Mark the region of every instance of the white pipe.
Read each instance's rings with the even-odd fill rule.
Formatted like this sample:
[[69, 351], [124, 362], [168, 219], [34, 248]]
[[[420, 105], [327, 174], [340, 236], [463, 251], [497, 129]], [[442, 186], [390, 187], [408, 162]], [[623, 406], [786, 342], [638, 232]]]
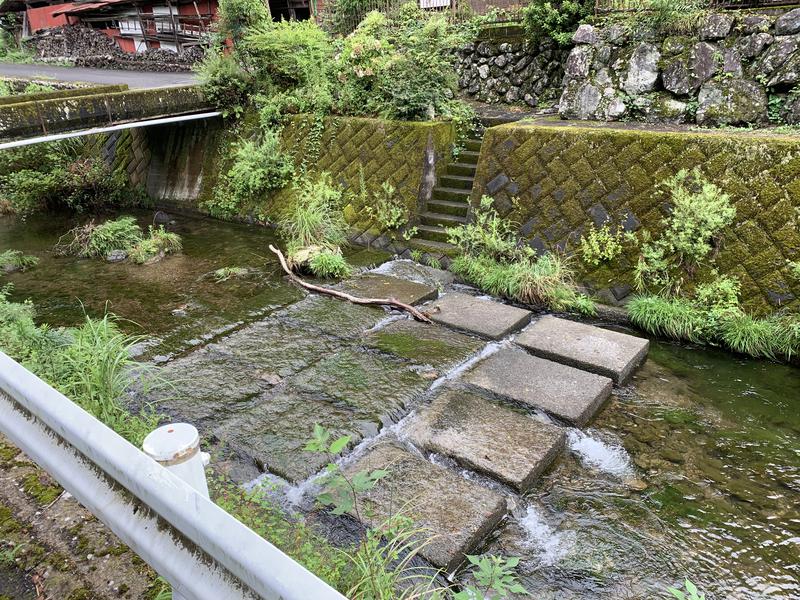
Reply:
[[77, 131], [41, 136], [8, 142], [0, 143], [0, 150], [14, 148], [39, 143], [56, 141], [71, 138], [112, 132], [121, 130], [188, 121], [216, 117], [222, 114], [219, 110], [210, 112], [153, 119], [119, 124], [111, 126], [100, 127]]
[[181, 594], [196, 600], [220, 600], [255, 597], [270, 600], [345, 600], [343, 596], [173, 474], [168, 471], [68, 399], [0, 351], [0, 429], [23, 451], [47, 471], [168, 581]]

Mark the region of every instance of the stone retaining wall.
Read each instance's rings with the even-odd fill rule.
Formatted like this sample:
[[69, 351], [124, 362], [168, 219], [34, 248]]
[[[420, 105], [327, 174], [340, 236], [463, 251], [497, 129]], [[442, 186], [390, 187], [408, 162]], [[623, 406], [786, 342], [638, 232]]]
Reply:
[[[721, 272], [735, 276], [742, 282], [742, 300], [746, 308], [761, 314], [783, 307], [800, 312], [800, 282], [786, 261], [800, 261], [800, 137], [773, 136], [745, 133], [655, 132], [632, 127], [618, 129], [607, 125], [571, 124], [545, 119], [534, 123], [504, 125], [486, 130], [472, 197], [473, 206], [484, 193], [495, 197], [499, 213], [519, 223], [524, 240], [539, 251], [557, 248], [572, 253], [577, 249], [580, 237], [593, 222], [597, 227], [607, 222], [633, 232], [645, 228], [657, 236], [662, 228], [661, 219], [668, 214], [667, 197], [660, 193], [657, 185], [683, 168], [699, 167], [706, 177], [732, 196], [737, 210], [736, 222], [724, 235], [724, 244], [715, 261]], [[589, 267], [576, 257], [573, 264], [580, 273], [580, 280], [607, 302], [619, 302], [632, 292], [633, 268], [639, 252], [632, 248], [609, 266]]]
[[83, 86], [69, 89], [58, 89], [54, 91], [26, 94], [20, 93], [12, 96], [0, 97], [0, 106], [20, 103], [63, 98], [72, 98], [84, 96], [104, 94], [120, 92], [128, 90], [127, 84], [120, 85]]

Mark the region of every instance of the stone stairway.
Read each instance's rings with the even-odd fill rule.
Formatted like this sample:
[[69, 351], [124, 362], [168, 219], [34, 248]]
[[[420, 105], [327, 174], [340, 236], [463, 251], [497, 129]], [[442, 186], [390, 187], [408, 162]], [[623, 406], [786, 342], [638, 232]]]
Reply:
[[456, 160], [447, 164], [443, 173], [437, 177], [437, 185], [433, 190], [431, 199], [427, 202], [426, 211], [421, 214], [418, 232], [409, 245], [414, 248], [434, 253], [445, 254], [452, 248], [447, 242], [446, 228], [459, 225], [466, 222], [469, 207], [469, 203], [482, 142], [482, 131], [475, 130], [465, 143], [465, 147], [459, 154]]

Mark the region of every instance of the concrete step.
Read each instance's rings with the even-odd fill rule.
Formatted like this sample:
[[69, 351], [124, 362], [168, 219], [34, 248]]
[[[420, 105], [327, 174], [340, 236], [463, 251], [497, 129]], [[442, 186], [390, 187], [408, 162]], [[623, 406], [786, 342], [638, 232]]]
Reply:
[[420, 225], [416, 228], [418, 229], [417, 237], [427, 240], [441, 242], [447, 242], [448, 238], [448, 235], [443, 227], [436, 225]]
[[454, 292], [450, 292], [440, 297], [429, 309], [432, 321], [492, 339], [500, 339], [511, 333], [520, 329], [529, 323], [532, 312], [495, 301], [479, 298], [466, 294]]
[[438, 200], [458, 201], [468, 203], [470, 197], [471, 191], [466, 189], [439, 187], [434, 187], [432, 194], [432, 198]]
[[488, 534], [496, 528], [507, 512], [506, 499], [497, 492], [484, 487], [412, 453], [397, 444], [384, 442], [370, 449], [359, 459], [345, 468], [345, 474], [351, 477], [359, 472], [383, 469], [389, 472], [370, 491], [359, 495], [359, 512], [366, 525], [373, 527], [380, 525], [399, 511], [415, 521], [415, 526], [425, 529], [430, 542], [419, 552], [424, 558], [449, 573], [454, 571], [465, 559], [464, 555], [472, 552]]
[[476, 170], [476, 165], [472, 164], [465, 163], [459, 162], [454, 162], [448, 164], [445, 170], [446, 174], [451, 175], [457, 175], [474, 177]]
[[423, 225], [447, 227], [454, 227], [466, 223], [466, 218], [463, 216], [439, 213], [428, 211], [420, 214], [420, 218]]
[[457, 254], [457, 249], [454, 245], [444, 242], [440, 242], [433, 240], [428, 240], [416, 237], [408, 241], [406, 245], [413, 250], [418, 250], [436, 255], [442, 255], [451, 256]]
[[547, 315], [531, 325], [516, 338], [516, 342], [537, 356], [576, 367], [611, 378], [619, 385], [626, 383], [636, 369], [646, 358], [649, 347], [649, 340]]
[[438, 187], [460, 189], [471, 191], [473, 186], [474, 178], [469, 176], [447, 175], [443, 175], [438, 178]]
[[358, 277], [344, 281], [337, 287], [356, 296], [364, 298], [392, 298], [411, 305], [418, 304], [438, 297], [438, 292], [436, 287], [385, 275], [372, 273], [368, 273]]
[[464, 145], [466, 150], [475, 152], [479, 152], [481, 148], [482, 143], [482, 139], [471, 138], [466, 141]]
[[479, 158], [479, 151], [464, 150], [459, 153], [458, 158], [458, 162], [466, 164], [477, 165]]
[[524, 493], [549, 466], [564, 447], [566, 435], [562, 428], [536, 420], [524, 414], [496, 404], [468, 391], [448, 390], [441, 394], [412, 421], [407, 432], [411, 441], [420, 448], [450, 457], [462, 466], [490, 476]]
[[433, 200], [433, 199], [427, 202], [427, 207], [430, 212], [442, 214], [446, 214], [464, 217], [468, 214], [469, 204], [465, 202], [444, 200]]
[[613, 383], [611, 379], [531, 355], [519, 347], [501, 349], [479, 363], [465, 375], [464, 380], [467, 384], [480, 388], [514, 403], [539, 409], [580, 427], [586, 426], [612, 392]]

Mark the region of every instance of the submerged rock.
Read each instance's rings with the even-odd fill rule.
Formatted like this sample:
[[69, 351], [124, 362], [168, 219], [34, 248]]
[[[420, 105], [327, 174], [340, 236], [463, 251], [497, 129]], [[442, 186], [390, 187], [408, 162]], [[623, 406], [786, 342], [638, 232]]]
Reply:
[[118, 250], [113, 250], [106, 255], [105, 260], [110, 263], [115, 263], [125, 261], [128, 257], [128, 252], [121, 249], [116, 249]]

